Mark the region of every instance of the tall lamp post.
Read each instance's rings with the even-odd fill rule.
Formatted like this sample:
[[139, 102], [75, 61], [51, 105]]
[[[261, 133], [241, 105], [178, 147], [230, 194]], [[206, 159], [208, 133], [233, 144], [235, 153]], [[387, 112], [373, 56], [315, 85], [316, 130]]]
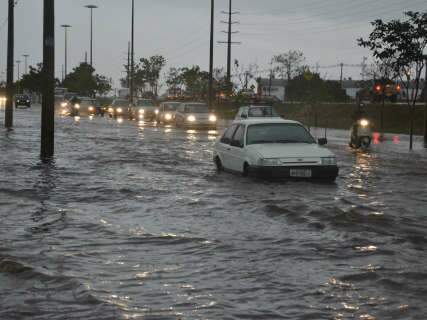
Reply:
[[134, 0], [132, 0], [132, 8], [131, 29], [131, 52], [130, 81], [130, 88], [129, 101], [130, 105], [133, 105], [134, 101], [134, 50], [134, 36], [135, 16], [135, 9]]
[[13, 95], [14, 87], [13, 89], [14, 73], [14, 19], [14, 12], [15, 0], [9, 0], [8, 5], [8, 32], [7, 65], [7, 74], [6, 97], [5, 122], [5, 127], [10, 130], [13, 126]]
[[427, 54], [424, 55], [425, 63], [425, 70], [424, 89], [424, 99], [425, 103], [424, 120], [424, 147], [427, 148]]
[[214, 60], [213, 62], [214, 48], [214, 15], [215, 5], [214, 0], [211, 0], [211, 16], [210, 37], [210, 51], [209, 72], [209, 81], [208, 100], [209, 108], [211, 108], [212, 110], [213, 104], [213, 66]]
[[68, 57], [68, 28], [72, 27], [70, 26], [72, 25], [64, 24], [60, 26], [63, 28], [64, 28], [65, 34], [65, 49], [64, 66], [64, 79], [67, 75], [67, 71]]
[[93, 9], [99, 8], [95, 5], [86, 5], [85, 7], [90, 9], [90, 65], [93, 66]]
[[22, 56], [24, 57], [25, 67], [25, 71], [24, 69], [25, 74], [28, 74], [28, 59], [29, 55], [28, 54], [23, 54]]
[[54, 0], [44, 0], [43, 19], [44, 23], [43, 32], [43, 85], [41, 127], [41, 150], [40, 155], [43, 161], [50, 160], [53, 158], [54, 152], [54, 98], [55, 76], [55, 19]]

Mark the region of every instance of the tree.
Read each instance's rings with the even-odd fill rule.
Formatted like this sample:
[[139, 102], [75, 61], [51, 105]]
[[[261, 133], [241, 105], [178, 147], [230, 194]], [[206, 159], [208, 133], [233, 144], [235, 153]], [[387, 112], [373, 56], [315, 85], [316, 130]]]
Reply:
[[277, 65], [275, 70], [279, 75], [281, 79], [291, 80], [294, 77], [299, 75], [304, 62], [306, 60], [303, 52], [296, 50], [290, 50], [286, 53], [280, 54], [273, 57], [272, 62]]
[[86, 63], [81, 63], [78, 67], [74, 68], [72, 72], [68, 74], [64, 80], [62, 85], [72, 92], [75, 92], [82, 96], [93, 96], [96, 94], [103, 94], [111, 90], [111, 81], [105, 77], [97, 74], [94, 74], [95, 70], [90, 64]]
[[358, 39], [358, 44], [363, 47], [370, 49], [374, 57], [383, 62], [387, 62], [401, 82], [404, 88], [407, 103], [410, 109], [410, 149], [413, 150], [414, 116], [416, 102], [421, 91], [420, 82], [425, 63], [423, 57], [423, 53], [427, 45], [427, 12], [422, 13], [406, 11], [404, 20], [392, 20], [388, 22], [384, 22], [380, 19], [371, 23], [374, 28], [367, 41], [362, 38]]
[[28, 91], [32, 93], [41, 94], [42, 92], [43, 77], [42, 72], [42, 67], [43, 67], [42, 63], [40, 63], [35, 66], [37, 67], [29, 66], [29, 71], [28, 73], [23, 75], [20, 81], [20, 87], [23, 89]]
[[152, 92], [156, 97], [158, 94], [158, 85], [161, 71], [166, 64], [166, 59], [160, 55], [156, 55], [149, 58], [141, 58], [140, 63], [139, 70], [138, 70], [140, 78], [149, 84], [152, 90]]
[[249, 83], [255, 76], [258, 70], [258, 65], [254, 64], [251, 64], [246, 67], [246, 66], [242, 64], [236, 59], [234, 62], [234, 68], [235, 74], [238, 80], [239, 80], [239, 84], [240, 88], [244, 90], [248, 90], [249, 84]]

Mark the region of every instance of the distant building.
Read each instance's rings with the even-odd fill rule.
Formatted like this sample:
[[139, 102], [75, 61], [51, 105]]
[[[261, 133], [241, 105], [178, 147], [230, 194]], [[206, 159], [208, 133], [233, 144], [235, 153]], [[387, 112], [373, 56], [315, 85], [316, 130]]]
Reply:
[[344, 89], [347, 95], [348, 96], [352, 99], [355, 100], [357, 96], [357, 94], [363, 87], [364, 89], [364, 83], [361, 81], [357, 81], [349, 79], [350, 80], [343, 80], [342, 83], [342, 89]]
[[280, 101], [284, 102], [286, 98], [286, 92], [287, 80], [275, 79], [266, 79], [262, 78], [258, 80], [258, 95], [265, 96], [272, 96], [276, 98]]

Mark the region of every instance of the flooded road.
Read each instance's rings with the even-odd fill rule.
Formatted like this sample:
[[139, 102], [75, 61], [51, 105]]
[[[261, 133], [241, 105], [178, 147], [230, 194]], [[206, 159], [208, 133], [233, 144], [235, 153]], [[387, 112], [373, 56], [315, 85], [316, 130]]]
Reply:
[[[417, 150], [409, 154], [405, 137], [391, 137], [390, 142], [373, 146], [372, 151], [363, 154], [346, 148], [346, 132], [331, 131], [329, 148], [337, 154], [341, 171], [335, 185], [328, 185], [300, 182], [277, 183], [254, 180], [227, 174], [217, 174], [212, 163], [212, 146], [217, 136], [215, 132], [195, 132], [125, 121], [121, 123], [103, 118], [87, 119], [57, 118], [56, 161], [52, 164], [40, 164], [39, 159], [39, 107], [31, 110], [17, 110], [14, 132], [0, 131], [0, 319], [313, 319], [425, 319], [427, 312], [427, 155], [417, 140]], [[0, 110], [0, 121], [4, 122], [4, 114]]]

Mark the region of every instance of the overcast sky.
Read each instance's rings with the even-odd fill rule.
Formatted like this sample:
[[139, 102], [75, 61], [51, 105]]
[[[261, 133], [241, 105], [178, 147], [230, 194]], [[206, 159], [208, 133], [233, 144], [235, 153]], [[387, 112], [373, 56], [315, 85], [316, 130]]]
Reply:
[[[244, 64], [257, 63], [261, 69], [266, 69], [273, 55], [293, 49], [303, 50], [309, 65], [329, 66], [342, 62], [349, 64], [359, 64], [364, 56], [369, 56], [369, 52], [357, 46], [356, 39], [361, 36], [367, 36], [371, 28], [369, 22], [377, 18], [389, 19], [400, 17], [403, 11], [413, 10], [422, 11], [427, 10], [427, 2], [422, 0], [238, 0], [233, 0], [233, 8], [241, 13], [234, 18], [241, 23], [233, 27], [241, 33], [234, 35], [233, 40], [242, 43], [233, 47], [233, 59], [237, 59]], [[208, 67], [210, 8], [210, 0], [136, 0], [136, 59], [156, 54], [163, 54], [169, 63], [167, 67], [199, 65], [204, 69]], [[56, 71], [59, 78], [64, 60], [64, 32], [59, 25], [64, 24], [73, 25], [69, 32], [69, 71], [85, 58], [85, 51], [89, 51], [89, 10], [83, 7], [88, 4], [94, 4], [100, 7], [94, 11], [94, 65], [98, 72], [113, 78], [115, 86], [119, 85], [118, 79], [123, 75], [123, 65], [127, 57], [127, 46], [130, 36], [130, 0], [56, 0]], [[15, 60], [23, 60], [22, 54], [30, 53], [29, 64], [34, 64], [42, 60], [42, 0], [18, 0], [16, 11], [16, 31]], [[0, 81], [4, 78], [6, 58], [7, 12], [7, 0], [0, 1]], [[226, 35], [220, 32], [227, 29], [221, 22], [227, 18], [220, 11], [227, 10], [228, 0], [216, 0], [216, 41], [226, 40]], [[221, 44], [215, 44], [215, 67], [224, 67], [226, 62], [226, 46]], [[330, 79], [339, 77], [339, 68], [320, 68], [322, 75]], [[360, 78], [360, 68], [347, 67], [344, 72], [345, 77]], [[25, 66], [21, 63], [21, 74]]]

